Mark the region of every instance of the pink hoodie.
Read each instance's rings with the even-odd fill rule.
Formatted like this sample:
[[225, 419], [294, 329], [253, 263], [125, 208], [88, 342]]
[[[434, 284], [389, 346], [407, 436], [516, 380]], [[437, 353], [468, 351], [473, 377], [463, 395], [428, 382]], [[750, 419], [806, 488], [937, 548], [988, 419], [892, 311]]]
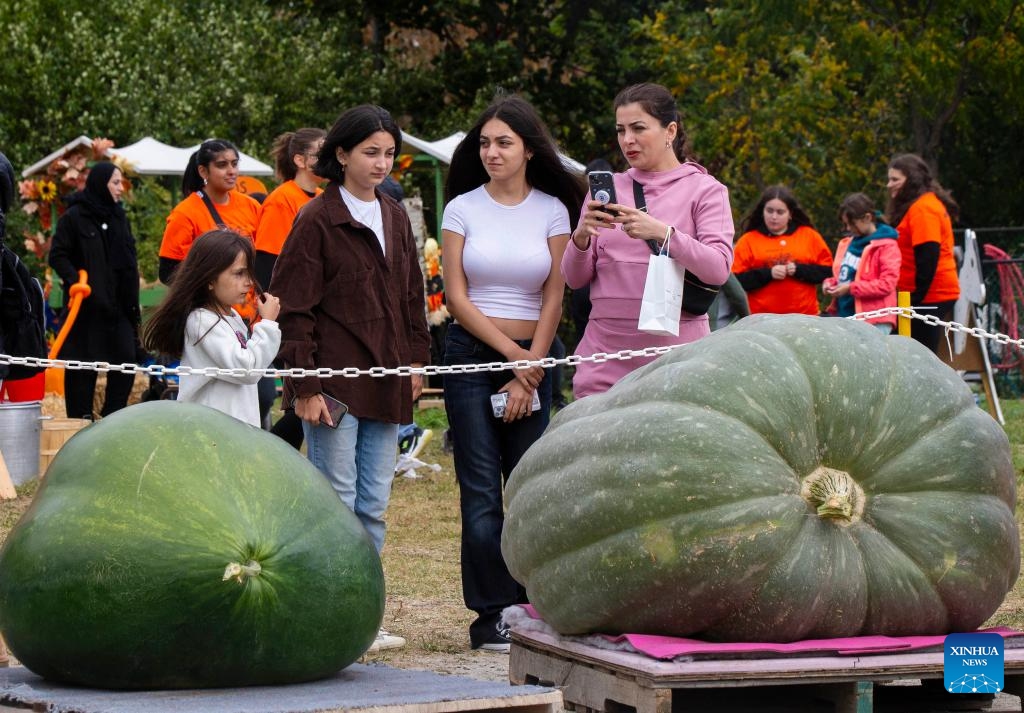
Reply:
[[[651, 250], [644, 241], [630, 238], [616, 226], [599, 231], [587, 250], [579, 250], [571, 240], [562, 260], [561, 271], [568, 285], [574, 289], [591, 284], [590, 298], [593, 305], [587, 329], [576, 351], [580, 355], [683, 343], [695, 341], [709, 332], [707, 317], [681, 314], [679, 336], [665, 337], [640, 332], [636, 329]], [[730, 275], [734, 227], [727, 189], [698, 164], [687, 162], [670, 171], [648, 172], [632, 169], [614, 176], [617, 203], [633, 206], [633, 178], [643, 185], [648, 211], [652, 216], [676, 228], [669, 247], [670, 256], [706, 283], [723, 284]], [[604, 391], [627, 373], [652, 360], [645, 358], [599, 364], [585, 363], [578, 366], [574, 380], [574, 392], [577, 397]]]

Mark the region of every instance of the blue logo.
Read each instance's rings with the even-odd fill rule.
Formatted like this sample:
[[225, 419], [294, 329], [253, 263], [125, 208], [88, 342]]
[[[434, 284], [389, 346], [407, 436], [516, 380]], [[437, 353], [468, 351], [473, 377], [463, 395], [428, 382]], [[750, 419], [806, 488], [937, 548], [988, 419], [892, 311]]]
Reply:
[[951, 693], [998, 693], [1003, 689], [1004, 677], [1004, 642], [1002, 636], [992, 633], [975, 633], [973, 634], [951, 634], [946, 637], [944, 643], [944, 680], [946, 690]]

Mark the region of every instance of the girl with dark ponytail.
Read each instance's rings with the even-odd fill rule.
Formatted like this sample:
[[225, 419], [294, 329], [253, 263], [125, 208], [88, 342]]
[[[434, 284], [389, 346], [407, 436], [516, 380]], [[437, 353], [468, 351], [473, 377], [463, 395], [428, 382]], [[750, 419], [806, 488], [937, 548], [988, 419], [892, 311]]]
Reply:
[[322, 191], [319, 185], [323, 180], [313, 170], [326, 134], [324, 130], [317, 128], [302, 128], [292, 132], [287, 132], [278, 136], [272, 148], [277, 175], [284, 182], [270, 193], [263, 203], [255, 235], [256, 259], [256, 275], [261, 285], [269, 285], [274, 265], [300, 208]]
[[[263, 202], [255, 236], [255, 267], [257, 280], [261, 285], [269, 286], [275, 264], [289, 234], [296, 216], [301, 208], [323, 191], [319, 186], [322, 179], [313, 170], [326, 135], [324, 130], [317, 128], [302, 128], [292, 132], [287, 132], [277, 137], [272, 149], [278, 176], [284, 181]], [[296, 448], [300, 448], [304, 439], [302, 423], [292, 410], [286, 410], [271, 430]]]
[[[227, 228], [253, 239], [260, 208], [255, 200], [234, 190], [238, 175], [239, 152], [229, 140], [210, 139], [203, 142], [189, 159], [182, 181], [183, 200], [169, 214], [160, 250], [159, 278], [166, 284], [170, 284], [175, 269], [185, 257], [192, 243], [199, 235], [217, 228]], [[244, 317], [251, 318], [256, 314], [254, 310], [240, 310]]]

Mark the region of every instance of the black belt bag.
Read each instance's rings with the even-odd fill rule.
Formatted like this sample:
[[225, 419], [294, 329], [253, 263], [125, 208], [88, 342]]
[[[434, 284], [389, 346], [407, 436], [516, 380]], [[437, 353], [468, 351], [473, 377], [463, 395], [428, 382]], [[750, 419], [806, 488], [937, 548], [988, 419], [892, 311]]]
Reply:
[[[722, 285], [707, 283], [694, 276], [690, 270], [685, 270], [682, 299], [682, 310], [696, 316], [705, 315], [721, 289]], [[633, 184], [634, 199], [636, 207], [643, 212], [647, 212], [647, 208], [642, 185], [634, 179]], [[647, 243], [653, 254], [659, 254], [661, 250], [656, 241], [648, 239]]]

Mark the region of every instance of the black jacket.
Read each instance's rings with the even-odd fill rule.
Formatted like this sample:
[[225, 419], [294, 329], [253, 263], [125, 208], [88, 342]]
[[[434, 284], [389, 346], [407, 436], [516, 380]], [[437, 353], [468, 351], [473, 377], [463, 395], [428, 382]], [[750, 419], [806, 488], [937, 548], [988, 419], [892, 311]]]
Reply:
[[49, 263], [63, 282], [65, 315], [68, 307], [70, 287], [78, 281], [78, 269], [87, 270], [91, 294], [83, 301], [79, 314], [59, 356], [65, 358], [132, 362], [135, 357], [135, 338], [141, 316], [139, 302], [139, 275], [135, 243], [127, 218], [122, 214], [114, 216], [98, 216], [80, 194], [74, 194], [68, 199], [69, 207], [58, 223], [49, 254]]

